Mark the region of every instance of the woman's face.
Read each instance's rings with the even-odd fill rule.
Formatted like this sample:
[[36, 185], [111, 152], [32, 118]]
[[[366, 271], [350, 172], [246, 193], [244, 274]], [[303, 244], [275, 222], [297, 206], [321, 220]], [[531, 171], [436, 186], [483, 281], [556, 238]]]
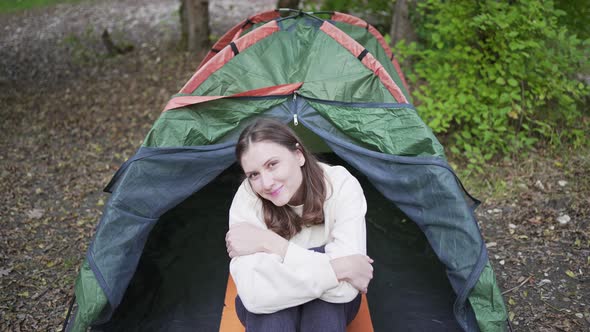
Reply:
[[252, 187], [261, 197], [270, 201], [277, 206], [284, 206], [285, 204], [298, 205], [302, 204], [302, 194], [300, 189], [302, 185], [302, 173], [301, 166], [305, 164], [305, 159], [300, 150], [292, 151], [276, 143], [265, 141], [251, 143], [249, 147], [243, 154], [241, 158], [241, 165]]

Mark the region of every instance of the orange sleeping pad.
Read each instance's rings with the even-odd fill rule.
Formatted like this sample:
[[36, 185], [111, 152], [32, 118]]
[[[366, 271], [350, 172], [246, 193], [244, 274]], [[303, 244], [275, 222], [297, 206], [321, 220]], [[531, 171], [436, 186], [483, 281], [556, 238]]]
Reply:
[[[237, 295], [237, 290], [234, 282], [230, 274], [228, 278], [227, 288], [225, 296], [224, 305], [219, 332], [243, 332], [245, 329], [237, 317], [235, 306], [235, 299]], [[356, 317], [347, 327], [347, 332], [372, 332], [374, 331], [367, 302], [366, 295], [363, 294], [359, 311]]]

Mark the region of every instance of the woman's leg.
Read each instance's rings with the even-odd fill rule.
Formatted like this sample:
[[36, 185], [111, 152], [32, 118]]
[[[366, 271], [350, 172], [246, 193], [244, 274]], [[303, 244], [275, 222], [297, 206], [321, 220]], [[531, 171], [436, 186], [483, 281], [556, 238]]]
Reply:
[[306, 303], [301, 306], [301, 311], [300, 332], [306, 332], [320, 331], [325, 332], [345, 332], [347, 326], [354, 318], [358, 312], [361, 300], [360, 293], [354, 300], [348, 303], [331, 303], [318, 299]]
[[286, 309], [270, 314], [255, 314], [247, 311], [238, 295], [235, 301], [236, 312], [240, 321], [245, 327], [247, 332], [298, 332], [300, 316], [300, 307], [294, 307]]

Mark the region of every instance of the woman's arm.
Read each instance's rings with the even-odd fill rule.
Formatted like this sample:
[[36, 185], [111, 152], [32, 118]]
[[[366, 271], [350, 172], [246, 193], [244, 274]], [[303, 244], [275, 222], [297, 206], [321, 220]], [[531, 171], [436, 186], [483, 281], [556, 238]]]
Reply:
[[279, 255], [283, 260], [288, 248], [288, 241], [277, 234], [269, 230], [247, 222], [232, 223], [229, 230], [226, 234], [226, 245], [229, 257], [232, 258], [260, 252]]
[[[254, 313], [271, 313], [287, 308], [299, 305], [320, 297], [324, 292], [338, 285], [338, 280], [330, 263], [330, 258], [326, 255], [308, 250], [287, 242], [287, 248], [282, 258], [271, 249], [266, 252], [257, 252], [232, 258], [230, 265], [230, 271], [235, 282], [238, 292], [246, 309]], [[247, 223], [260, 229], [261, 232], [269, 232], [262, 219], [260, 207], [255, 205], [260, 203], [257, 198], [243, 184], [235, 195], [230, 212], [230, 230], [240, 223]], [[258, 245], [249, 244], [251, 252], [264, 247], [263, 242]]]
[[[289, 246], [289, 242], [275, 233], [266, 229], [262, 229], [250, 223], [242, 222], [237, 224], [232, 225], [226, 236], [226, 244], [228, 249], [228, 253], [231, 258], [254, 254], [258, 252], [277, 255], [284, 261]], [[368, 284], [372, 277], [372, 259], [365, 255], [359, 254], [330, 259], [330, 264], [338, 280], [347, 282], [357, 289], [366, 293]]]
[[325, 253], [330, 257], [332, 262], [339, 266], [338, 268], [344, 271], [344, 278], [339, 278], [342, 282], [336, 287], [325, 292], [320, 298], [325, 301], [338, 303], [347, 302], [355, 298], [359, 291], [366, 293], [368, 285], [373, 276], [372, 259], [366, 256], [366, 231], [365, 216], [367, 208], [365, 196], [359, 182], [343, 166], [333, 166], [327, 172], [332, 184], [332, 192], [326, 205], [326, 222], [330, 232], [330, 239], [325, 247]]
[[[335, 170], [336, 174], [333, 189], [331, 220], [331, 241], [325, 246], [326, 254], [316, 253], [291, 243], [267, 229], [262, 219], [260, 202], [244, 183], [236, 194], [230, 210], [230, 230], [227, 235], [229, 256], [233, 258], [230, 267], [240, 295], [246, 307], [252, 312], [267, 313], [298, 305], [317, 298], [330, 302], [339, 303], [349, 302], [357, 296], [359, 290], [365, 292], [372, 277], [372, 260], [366, 256], [366, 235], [365, 224], [366, 202], [359, 183], [346, 169], [340, 167]], [[268, 292], [282, 294], [278, 297], [268, 296]]]

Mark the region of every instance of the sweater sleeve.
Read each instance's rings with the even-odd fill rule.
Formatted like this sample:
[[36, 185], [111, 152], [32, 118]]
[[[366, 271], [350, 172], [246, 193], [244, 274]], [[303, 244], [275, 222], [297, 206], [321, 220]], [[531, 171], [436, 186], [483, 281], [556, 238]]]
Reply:
[[[279, 255], [260, 252], [253, 254], [233, 258], [230, 263], [230, 272], [236, 285], [238, 293], [246, 309], [253, 313], [272, 313], [287, 308], [296, 306], [318, 298], [328, 290], [335, 287], [339, 284], [331, 265], [328, 255], [314, 252], [290, 243], [283, 261]], [[230, 209], [229, 221], [230, 225], [241, 222], [248, 222], [266, 229], [262, 216], [260, 201], [244, 182], [235, 196]]]
[[[366, 231], [365, 216], [367, 208], [366, 200], [361, 186], [357, 179], [350, 174], [345, 168], [339, 166], [334, 177], [337, 181], [333, 181], [333, 197], [330, 198], [331, 214], [330, 218], [334, 221], [330, 233], [330, 240], [325, 247], [325, 251], [329, 258], [333, 259], [355, 254], [366, 254]], [[320, 298], [326, 302], [339, 303], [344, 303], [352, 301], [358, 294], [358, 290], [349, 283], [342, 280], [337, 286], [326, 291]]]

